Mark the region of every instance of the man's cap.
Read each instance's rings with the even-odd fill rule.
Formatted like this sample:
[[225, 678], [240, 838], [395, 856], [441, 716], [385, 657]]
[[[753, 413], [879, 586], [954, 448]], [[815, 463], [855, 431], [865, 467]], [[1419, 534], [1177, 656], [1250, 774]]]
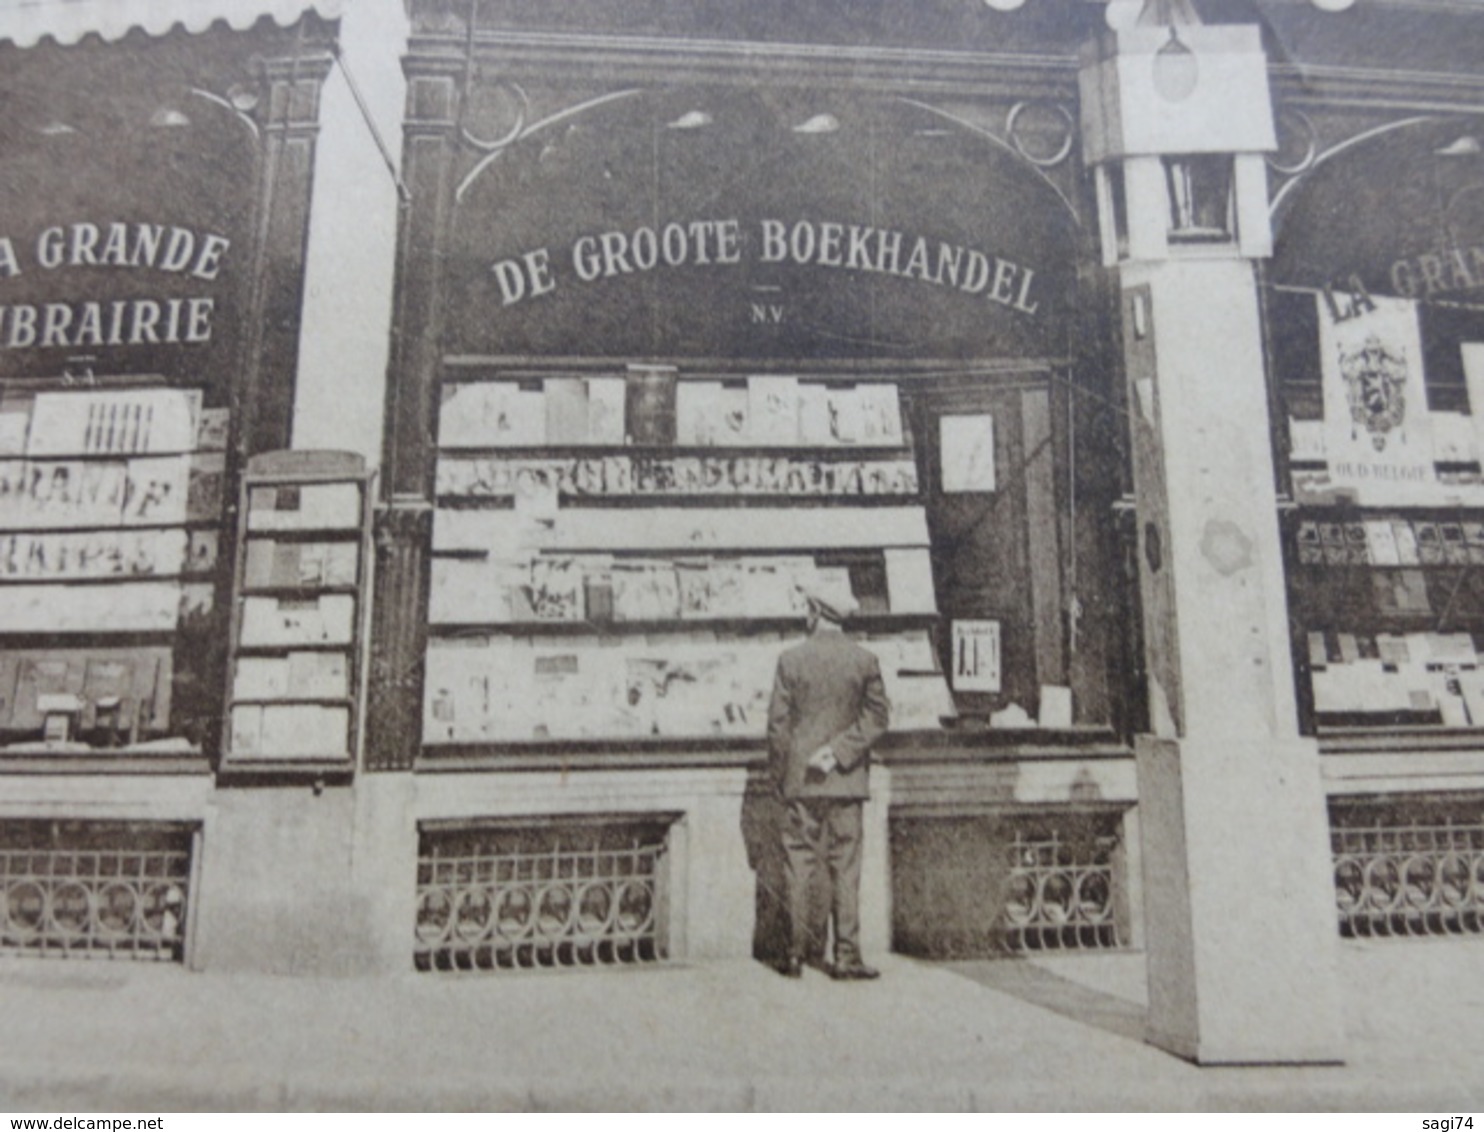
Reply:
[[814, 611], [823, 618], [841, 624], [859, 610], [859, 604], [848, 587], [837, 584], [828, 584], [816, 578], [800, 584], [799, 588]]

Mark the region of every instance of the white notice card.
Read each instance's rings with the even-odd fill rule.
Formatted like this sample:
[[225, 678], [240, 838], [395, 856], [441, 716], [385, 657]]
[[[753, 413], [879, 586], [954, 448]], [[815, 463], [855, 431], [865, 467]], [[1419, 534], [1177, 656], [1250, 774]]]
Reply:
[[943, 493], [990, 492], [996, 490], [995, 449], [993, 418], [991, 414], [945, 415], [940, 420], [940, 452]]
[[952, 624], [953, 641], [952, 680], [954, 690], [962, 692], [981, 692], [996, 693], [1001, 690], [1000, 651], [1000, 623], [995, 620], [954, 620]]

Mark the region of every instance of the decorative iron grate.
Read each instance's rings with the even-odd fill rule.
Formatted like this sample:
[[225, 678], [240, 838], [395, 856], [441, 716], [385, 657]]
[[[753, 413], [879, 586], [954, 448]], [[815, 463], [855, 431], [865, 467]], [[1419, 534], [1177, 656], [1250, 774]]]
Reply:
[[518, 970], [642, 964], [665, 959], [666, 894], [664, 868], [668, 823], [576, 822], [536, 827], [424, 831], [419, 855], [415, 963], [419, 970]]
[[1017, 953], [1122, 948], [1130, 943], [1121, 811], [999, 811], [980, 815], [918, 815], [894, 817], [891, 822], [893, 947], [901, 953], [937, 959], [987, 958]]
[[138, 826], [122, 823], [81, 823], [17, 822], [0, 824], [0, 884], [5, 896], [0, 911], [0, 954], [63, 958], [114, 958], [148, 960], [182, 960], [191, 863], [189, 827]]
[[1344, 937], [1404, 937], [1484, 934], [1484, 820], [1457, 824], [1451, 817], [1435, 824], [1375, 822], [1372, 826], [1334, 827], [1331, 832], [1336, 898], [1340, 932]]
[[1029, 836], [1018, 829], [1009, 847], [1010, 873], [1002, 917], [1005, 946], [1012, 951], [1113, 948], [1122, 946], [1116, 915], [1114, 858], [1120, 842], [1113, 835], [1066, 841], [1055, 828], [1047, 835]]

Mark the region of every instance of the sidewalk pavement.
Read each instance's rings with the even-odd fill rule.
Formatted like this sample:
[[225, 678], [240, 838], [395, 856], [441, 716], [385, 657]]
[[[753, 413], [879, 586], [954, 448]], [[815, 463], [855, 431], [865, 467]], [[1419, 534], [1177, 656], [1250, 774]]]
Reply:
[[6, 959], [0, 969], [0, 1109], [55, 1115], [91, 1111], [386, 1110], [1271, 1110], [1480, 1112], [1484, 1096], [1484, 939], [1346, 943], [1340, 955], [1348, 1009], [1349, 1061], [1341, 1067], [1200, 1068], [1143, 1043], [1144, 956], [1134, 953], [947, 963], [884, 956], [879, 983], [834, 983], [815, 970], [793, 982], [752, 961], [722, 961], [636, 970], [498, 974], [416, 974], [374, 979], [215, 975], [163, 965]]

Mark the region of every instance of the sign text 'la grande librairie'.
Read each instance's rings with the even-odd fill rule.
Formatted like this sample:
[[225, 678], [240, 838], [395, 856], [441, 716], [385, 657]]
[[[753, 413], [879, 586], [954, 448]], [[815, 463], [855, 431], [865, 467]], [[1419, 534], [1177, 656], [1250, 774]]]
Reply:
[[[1035, 314], [1040, 302], [1031, 298], [1037, 272], [1009, 259], [964, 246], [874, 226], [802, 219], [791, 224], [779, 219], [761, 219], [752, 244], [737, 218], [695, 220], [582, 235], [572, 243], [566, 254], [566, 269], [580, 282], [589, 283], [666, 268], [741, 264], [752, 249], [761, 264], [789, 264], [894, 276], [975, 295], [1026, 314]], [[549, 248], [541, 247], [494, 263], [491, 268], [500, 290], [503, 305], [508, 306], [555, 291], [562, 280]]]
[[[32, 243], [0, 235], [0, 282], [35, 273], [59, 273], [103, 269], [148, 270], [195, 280], [216, 281], [231, 242], [224, 236], [183, 227], [149, 223], [79, 222], [45, 228]], [[215, 301], [209, 294], [196, 296], [12, 303], [0, 303], [0, 349], [107, 347], [165, 344], [198, 344], [210, 341]]]

